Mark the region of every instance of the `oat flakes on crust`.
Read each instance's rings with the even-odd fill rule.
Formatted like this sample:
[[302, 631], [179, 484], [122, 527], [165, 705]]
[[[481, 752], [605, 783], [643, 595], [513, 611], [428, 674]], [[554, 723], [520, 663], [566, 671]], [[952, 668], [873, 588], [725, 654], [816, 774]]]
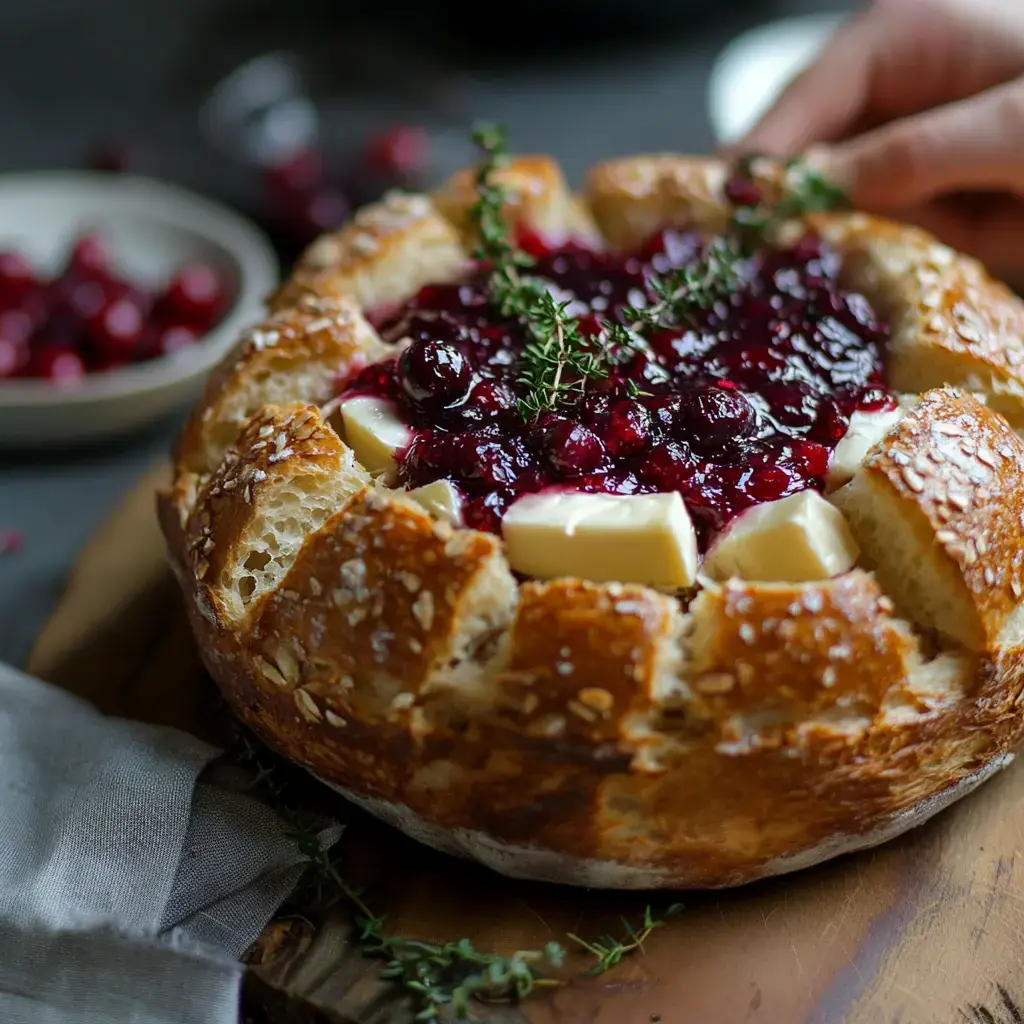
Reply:
[[[442, 526], [409, 500], [369, 480], [318, 410], [334, 385], [319, 369], [309, 394], [300, 369], [310, 338], [290, 343], [280, 373], [250, 346], [221, 370], [178, 444], [176, 485], [161, 498], [161, 520], [204, 660], [238, 716], [268, 742], [365, 806], [426, 842], [520, 876], [626, 888], [732, 885], [797, 867], [886, 839], [918, 823], [1009, 761], [1023, 734], [1024, 649], [1018, 626], [1022, 445], [996, 413], [1016, 418], [1024, 385], [1017, 371], [1024, 321], [1020, 300], [923, 234], [856, 214], [835, 214], [809, 222], [848, 251], [850, 281], [893, 319], [891, 382], [899, 390], [925, 391], [948, 381], [964, 391], [933, 390], [867, 458], [852, 483], [832, 497], [849, 512], [873, 561], [836, 580], [807, 585], [707, 584], [691, 605], [635, 585], [515, 581], [496, 537]], [[432, 197], [379, 204], [310, 249], [274, 302], [280, 318], [298, 324], [304, 301], [338, 301], [374, 312], [409, 297], [424, 283], [455, 280], [467, 266], [467, 179], [463, 174]], [[668, 224], [713, 230], [725, 222], [721, 164], [666, 155], [614, 160], [595, 169], [583, 200], [569, 194], [556, 165], [545, 159], [516, 160], [508, 171], [515, 217], [527, 228], [565, 237], [600, 230], [608, 245], [628, 248]], [[317, 365], [345, 367], [381, 349], [365, 330], [357, 342], [342, 334]], [[890, 544], [872, 542], [873, 527], [913, 538], [914, 560], [897, 564]], [[899, 586], [914, 571], [928, 577], [928, 587]], [[986, 393], [988, 410], [965, 392]]]

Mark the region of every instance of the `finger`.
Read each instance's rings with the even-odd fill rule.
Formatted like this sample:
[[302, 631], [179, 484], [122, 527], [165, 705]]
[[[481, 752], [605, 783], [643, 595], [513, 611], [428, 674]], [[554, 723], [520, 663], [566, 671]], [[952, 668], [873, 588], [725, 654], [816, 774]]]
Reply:
[[1008, 196], [987, 196], [983, 202], [954, 200], [934, 202], [892, 211], [892, 215], [902, 221], [918, 225], [952, 248], [980, 259], [992, 273], [1015, 284], [1024, 283], [1024, 252], [1020, 243], [1024, 235], [1024, 201]]
[[815, 162], [846, 191], [853, 203], [873, 210], [915, 205], [953, 191], [982, 190], [1024, 191], [1024, 80], [1019, 80], [968, 99], [888, 124], [881, 128], [814, 154]]
[[762, 153], [775, 156], [790, 156], [798, 153], [813, 142], [828, 141], [845, 136], [848, 127], [857, 121], [867, 104], [872, 73], [874, 24], [869, 16], [854, 20], [838, 29], [814, 63], [793, 79], [770, 109], [744, 139], [729, 148], [733, 153]]

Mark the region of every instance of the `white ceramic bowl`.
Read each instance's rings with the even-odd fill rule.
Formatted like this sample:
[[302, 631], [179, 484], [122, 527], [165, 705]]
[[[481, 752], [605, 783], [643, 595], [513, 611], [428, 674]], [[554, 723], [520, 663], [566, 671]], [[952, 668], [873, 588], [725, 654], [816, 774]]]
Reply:
[[817, 56], [828, 39], [844, 20], [842, 16], [826, 13], [786, 19], [761, 26], [736, 37], [719, 55], [711, 72], [708, 91], [709, 117], [718, 142], [731, 143], [742, 137], [772, 105], [788, 82]]
[[268, 240], [255, 226], [226, 208], [172, 185], [133, 176], [57, 171], [0, 176], [0, 250], [14, 248], [24, 253], [44, 274], [58, 271], [75, 236], [94, 229], [109, 242], [117, 267], [128, 279], [153, 286], [163, 285], [182, 264], [198, 261], [214, 267], [229, 285], [234, 302], [224, 319], [198, 343], [169, 356], [86, 377], [72, 386], [58, 387], [46, 381], [18, 379], [0, 381], [0, 448], [38, 448], [85, 444], [120, 435], [164, 417], [196, 397], [208, 372], [237, 340], [242, 328], [260, 318], [265, 298], [278, 281], [278, 262]]

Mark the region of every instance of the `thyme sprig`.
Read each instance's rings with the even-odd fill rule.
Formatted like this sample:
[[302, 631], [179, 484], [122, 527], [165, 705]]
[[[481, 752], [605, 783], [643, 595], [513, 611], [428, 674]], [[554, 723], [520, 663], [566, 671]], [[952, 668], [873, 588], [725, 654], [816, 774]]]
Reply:
[[519, 402], [519, 411], [526, 421], [559, 406], [568, 396], [584, 394], [587, 382], [608, 377], [608, 351], [582, 332], [578, 320], [569, 313], [571, 300], [559, 301], [540, 278], [525, 273], [535, 262], [512, 243], [504, 217], [507, 192], [494, 177], [508, 161], [504, 130], [494, 124], [475, 127], [472, 137], [483, 155], [475, 176], [477, 198], [470, 211], [479, 238], [474, 256], [489, 266], [488, 293], [502, 315], [519, 318], [530, 335], [523, 351], [519, 382], [526, 392]]
[[[848, 198], [843, 190], [806, 163], [801, 157], [788, 159], [784, 167], [782, 195], [771, 204], [764, 201], [754, 204], [738, 204], [732, 213], [732, 227], [735, 233], [746, 241], [748, 247], [771, 237], [783, 222], [813, 213], [842, 209], [848, 205]], [[755, 154], [740, 159], [738, 166], [738, 173], [749, 180], [754, 180], [753, 165], [760, 157]]]
[[[518, 1002], [540, 989], [564, 986], [565, 980], [548, 974], [563, 967], [566, 951], [562, 944], [551, 941], [539, 950], [521, 950], [505, 956], [479, 950], [466, 937], [452, 942], [437, 943], [385, 934], [386, 915], [374, 913], [363, 891], [346, 880], [333, 853], [322, 845], [316, 827], [302, 816], [279, 806], [274, 808], [289, 821], [289, 835], [306, 863], [305, 894], [323, 909], [343, 900], [355, 911], [356, 938], [364, 954], [382, 961], [381, 977], [400, 986], [411, 1000], [418, 1021], [435, 1024], [447, 1019], [475, 1021], [472, 1002]], [[624, 936], [620, 939], [605, 936], [591, 942], [571, 933], [568, 939], [595, 960], [586, 975], [598, 975], [616, 966], [625, 957], [640, 950], [650, 934], [683, 909], [677, 904], [669, 907], [661, 919], [654, 916], [648, 905], [641, 923], [635, 927], [623, 918]], [[285, 765], [243, 733], [236, 758], [254, 773], [253, 787], [274, 798], [286, 797], [291, 788]]]
[[591, 976], [602, 974], [617, 965], [627, 955], [638, 950], [643, 951], [644, 944], [653, 931], [665, 925], [669, 919], [681, 913], [684, 908], [680, 902], [669, 906], [660, 917], [655, 917], [650, 906], [646, 906], [642, 923], [639, 927], [633, 925], [625, 918], [621, 918], [625, 933], [623, 937], [618, 939], [607, 935], [594, 940], [586, 940], [572, 933], [568, 933], [568, 938], [594, 957], [596, 962], [587, 974]]
[[741, 282], [740, 264], [743, 256], [736, 238], [724, 237], [711, 241], [699, 258], [662, 275], [648, 275], [646, 284], [656, 300], [644, 306], [626, 306], [621, 311], [623, 322], [604, 320], [601, 325], [614, 346], [621, 351], [637, 347], [641, 331], [695, 323], [696, 310], [707, 310], [736, 291]]

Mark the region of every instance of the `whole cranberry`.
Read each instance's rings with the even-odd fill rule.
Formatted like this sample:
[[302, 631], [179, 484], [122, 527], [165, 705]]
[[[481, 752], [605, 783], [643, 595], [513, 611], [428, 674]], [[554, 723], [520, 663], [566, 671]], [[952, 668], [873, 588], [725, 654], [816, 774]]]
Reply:
[[295, 151], [271, 165], [265, 172], [265, 182], [272, 199], [289, 198], [296, 194], [311, 190], [323, 182], [326, 175], [324, 154], [319, 150], [311, 147]]
[[86, 233], [76, 239], [70, 251], [66, 273], [86, 278], [104, 277], [109, 273], [111, 265], [111, 256], [106, 242], [96, 233]]
[[145, 323], [143, 312], [137, 304], [129, 299], [120, 299], [103, 307], [89, 320], [88, 329], [89, 337], [101, 358], [106, 357], [117, 362], [126, 362], [133, 359], [138, 345], [142, 337]]
[[367, 144], [365, 152], [365, 163], [370, 170], [397, 179], [411, 178], [423, 168], [426, 162], [429, 148], [429, 135], [425, 128], [412, 125], [399, 125], [372, 137]]
[[158, 343], [158, 350], [160, 355], [169, 355], [190, 347], [199, 340], [199, 335], [195, 328], [187, 324], [167, 324], [159, 328], [157, 333]]
[[559, 476], [574, 477], [589, 473], [598, 468], [604, 460], [604, 446], [596, 434], [587, 427], [561, 416], [550, 415], [534, 428], [535, 433], [534, 442], [548, 465]]
[[743, 175], [734, 175], [727, 180], [724, 187], [724, 193], [727, 200], [734, 206], [758, 206], [764, 199], [763, 191], [759, 185], [748, 177]]
[[0, 305], [8, 306], [15, 305], [37, 288], [38, 282], [33, 268], [21, 254], [12, 251], [0, 252]]
[[643, 482], [657, 491], [664, 492], [686, 489], [696, 472], [696, 461], [688, 446], [683, 442], [669, 441], [657, 445], [646, 455], [638, 471], [640, 477]]
[[33, 328], [32, 320], [21, 310], [10, 310], [0, 313], [0, 379], [16, 376], [25, 368], [29, 358], [29, 341]]
[[413, 402], [422, 405], [447, 406], [462, 399], [469, 389], [472, 382], [472, 370], [468, 361], [460, 349], [445, 342], [428, 339], [416, 341], [407, 348], [399, 358], [398, 371], [403, 391]]
[[746, 483], [746, 490], [749, 496], [759, 502], [767, 502], [780, 499], [788, 493], [793, 482], [790, 474], [780, 467], [768, 467], [761, 469], [755, 470], [750, 476]]
[[110, 299], [102, 284], [96, 280], [82, 279], [76, 276], [66, 276], [57, 281], [51, 292], [51, 301], [54, 307], [63, 306], [68, 312], [86, 322], [97, 314]]
[[34, 323], [29, 313], [20, 309], [14, 309], [0, 312], [0, 340], [5, 341], [15, 346], [27, 347], [30, 338], [34, 329]]
[[199, 264], [184, 267], [177, 273], [168, 285], [163, 297], [165, 306], [180, 319], [203, 328], [210, 327], [222, 311], [225, 303], [225, 293], [223, 284], [218, 275], [211, 267]]
[[694, 387], [653, 403], [653, 411], [656, 420], [668, 434], [705, 449], [719, 445], [731, 439], [749, 436], [756, 425], [756, 414], [749, 401], [738, 390], [712, 385]]
[[340, 227], [348, 218], [352, 205], [347, 195], [339, 189], [329, 184], [322, 184], [311, 190], [284, 199], [279, 203], [276, 218], [282, 228], [294, 241], [304, 244], [311, 242], [324, 233]]
[[813, 441], [799, 441], [793, 445], [792, 462], [809, 477], [823, 477], [827, 471], [830, 455], [829, 450], [823, 445]]
[[605, 444], [610, 454], [616, 457], [624, 457], [634, 454], [647, 446], [652, 438], [650, 415], [647, 409], [637, 401], [629, 400], [621, 400], [612, 407], [601, 432]]
[[516, 412], [516, 399], [513, 391], [507, 383], [499, 379], [486, 379], [480, 381], [473, 387], [465, 404], [467, 412], [472, 408], [477, 419], [484, 422], [500, 419]]
[[81, 379], [86, 373], [85, 363], [78, 352], [62, 345], [50, 343], [33, 350], [24, 371], [24, 376], [47, 379], [58, 385], [72, 385]]

